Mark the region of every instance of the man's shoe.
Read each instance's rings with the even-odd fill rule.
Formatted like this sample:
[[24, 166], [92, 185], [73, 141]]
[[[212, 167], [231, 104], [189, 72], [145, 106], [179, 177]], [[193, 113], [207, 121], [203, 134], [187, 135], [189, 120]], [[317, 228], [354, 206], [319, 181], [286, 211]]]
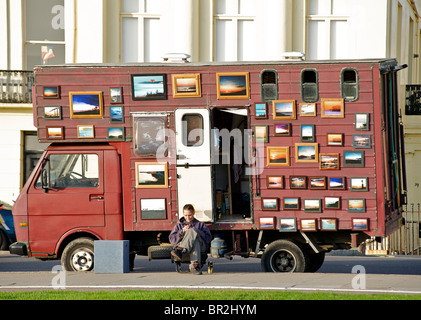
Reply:
[[193, 274], [197, 275], [201, 275], [202, 273], [200, 266], [201, 265], [197, 262], [192, 262], [190, 265], [190, 272]]
[[173, 250], [172, 249], [171, 254], [175, 261], [181, 261], [182, 259], [182, 251], [178, 248], [177, 248]]

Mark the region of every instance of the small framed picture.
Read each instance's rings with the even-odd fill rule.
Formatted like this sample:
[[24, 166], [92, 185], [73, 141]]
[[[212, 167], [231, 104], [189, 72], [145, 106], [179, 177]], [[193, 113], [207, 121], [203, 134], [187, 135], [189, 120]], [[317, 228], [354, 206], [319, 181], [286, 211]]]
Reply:
[[58, 86], [43, 86], [43, 97], [47, 99], [59, 99], [60, 97], [60, 87]]
[[368, 219], [366, 218], [353, 218], [352, 221], [352, 230], [368, 230]]
[[254, 136], [256, 144], [258, 142], [260, 142], [267, 143], [268, 141], [269, 130], [267, 125], [255, 125], [254, 128]]
[[337, 219], [335, 218], [321, 218], [321, 222], [320, 229], [323, 231], [337, 231]]
[[337, 210], [341, 209], [341, 198], [337, 196], [325, 196], [324, 199], [324, 209], [329, 210]]
[[297, 222], [296, 218], [286, 218], [280, 217], [278, 220], [278, 228], [280, 232], [293, 232], [297, 231]]
[[278, 198], [261, 198], [261, 206], [263, 211], [278, 211], [279, 209], [279, 203]]
[[343, 177], [329, 177], [328, 180], [328, 189], [331, 190], [343, 190], [347, 187], [345, 185], [346, 179]]
[[291, 131], [291, 124], [275, 124], [274, 127], [275, 136], [291, 136], [292, 132]]
[[109, 95], [110, 93], [110, 103], [112, 104], [121, 103], [119, 104], [123, 103], [123, 101], [122, 88], [120, 87], [116, 87], [118, 88], [110, 88]]
[[361, 198], [357, 198], [355, 199], [347, 199], [347, 211], [353, 213], [362, 213], [366, 212], [366, 206], [365, 199]]
[[60, 126], [47, 126], [46, 129], [46, 138], [50, 140], [60, 140], [64, 139], [64, 127]]
[[94, 137], [94, 126], [92, 125], [78, 125], [77, 128], [77, 137], [80, 138], [88, 138], [93, 139]]
[[339, 170], [339, 162], [340, 164], [339, 158], [339, 154], [337, 153], [322, 153], [320, 154], [319, 165], [319, 169], [322, 170]]
[[367, 149], [371, 148], [371, 135], [369, 134], [353, 134], [352, 139], [352, 144], [353, 148], [360, 149]]
[[135, 162], [136, 172], [136, 188], [168, 188], [168, 163], [148, 162]]
[[260, 229], [271, 229], [269, 230], [275, 229], [275, 218], [273, 217], [262, 217], [260, 218], [259, 219], [259, 225]]
[[289, 147], [267, 147], [267, 166], [289, 166], [290, 164]]
[[266, 179], [266, 185], [268, 189], [284, 189], [284, 176], [267, 176]]
[[140, 199], [140, 205], [141, 219], [149, 220], [152, 219], [157, 219], [161, 220], [166, 219], [166, 199], [162, 198], [158, 198], [156, 199]]
[[289, 185], [290, 189], [307, 189], [307, 177], [305, 176], [290, 176], [289, 181]]
[[300, 136], [301, 142], [314, 142], [315, 140], [315, 127], [314, 125], [304, 124], [302, 126], [301, 124]]
[[124, 121], [124, 107], [122, 106], [110, 106], [110, 123], [123, 123]]
[[344, 152], [343, 150], [343, 166], [346, 167], [364, 167], [365, 165], [365, 155], [364, 151], [349, 150], [345, 150]]
[[132, 84], [132, 99], [136, 101], [139, 100], [167, 100], [167, 95], [166, 74], [136, 74], [131, 76]]
[[299, 105], [300, 109], [300, 116], [303, 117], [312, 117], [316, 116], [316, 104], [314, 103], [302, 103]]
[[318, 149], [318, 144], [316, 143], [295, 143], [295, 158], [296, 162], [318, 162], [319, 158]]
[[288, 119], [296, 119], [296, 107], [295, 100], [274, 100], [272, 101], [273, 111], [273, 119], [275, 120]]
[[351, 191], [368, 191], [368, 178], [366, 177], [350, 177], [350, 183], [349, 187]]
[[267, 104], [264, 102], [258, 102], [260, 103], [255, 103], [254, 107], [255, 115], [255, 119], [266, 119], [268, 118], [267, 109]]
[[317, 231], [317, 223], [316, 219], [300, 219], [301, 232], [302, 231], [312, 232]]
[[344, 99], [321, 99], [321, 117], [324, 118], [344, 118]]
[[217, 73], [216, 75], [217, 95], [217, 99], [250, 99], [249, 76], [249, 72], [230, 72], [228, 73]]
[[328, 133], [327, 136], [327, 145], [330, 146], [343, 146], [343, 134], [341, 133]]
[[62, 118], [62, 110], [61, 106], [44, 106], [44, 119], [47, 120], [61, 120]]
[[201, 97], [201, 78], [200, 73], [196, 73], [192, 74], [172, 74], [172, 92], [174, 98], [195, 97]]
[[326, 177], [322, 176], [316, 176], [312, 177], [309, 177], [309, 189], [314, 190], [324, 190], [327, 188], [326, 181], [327, 180]]
[[319, 199], [303, 199], [303, 206], [304, 212], [313, 213], [320, 213], [322, 209], [321, 204], [321, 200]]
[[369, 113], [356, 113], [355, 116], [355, 130], [365, 131], [369, 131], [370, 129]]
[[107, 139], [114, 140], [124, 140], [125, 135], [124, 128], [125, 127], [111, 127], [107, 128]]
[[300, 208], [300, 198], [294, 197], [285, 197], [287, 198], [283, 198], [283, 209], [286, 210], [299, 210]]

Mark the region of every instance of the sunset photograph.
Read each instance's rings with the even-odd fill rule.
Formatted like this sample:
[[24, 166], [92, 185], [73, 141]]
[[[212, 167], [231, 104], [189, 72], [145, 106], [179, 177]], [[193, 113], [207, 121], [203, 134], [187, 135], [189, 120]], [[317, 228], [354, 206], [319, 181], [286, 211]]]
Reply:
[[289, 147], [267, 147], [267, 165], [270, 166], [288, 166], [289, 164]]

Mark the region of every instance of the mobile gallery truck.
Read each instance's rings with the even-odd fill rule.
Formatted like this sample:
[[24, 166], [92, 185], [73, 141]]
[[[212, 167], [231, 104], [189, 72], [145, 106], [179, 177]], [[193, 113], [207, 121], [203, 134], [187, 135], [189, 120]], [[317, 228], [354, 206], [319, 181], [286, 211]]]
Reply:
[[402, 220], [402, 213], [406, 198], [403, 134], [397, 101], [397, 71], [403, 67], [392, 60], [301, 61], [215, 63], [173, 63], [101, 65], [86, 64], [36, 67], [33, 91], [34, 119], [40, 141], [50, 143], [21, 192], [13, 208], [17, 240], [10, 248], [11, 253], [43, 259], [60, 259], [66, 270], [84, 271], [94, 269], [94, 240], [129, 240], [131, 254], [148, 255], [150, 259], [169, 257], [168, 235], [180, 216], [181, 209], [187, 202], [194, 205], [198, 219], [207, 223], [212, 233], [225, 241], [228, 255], [261, 258], [262, 270], [274, 272], [313, 272], [321, 266], [327, 251], [356, 247], [370, 237], [383, 237], [396, 230]]

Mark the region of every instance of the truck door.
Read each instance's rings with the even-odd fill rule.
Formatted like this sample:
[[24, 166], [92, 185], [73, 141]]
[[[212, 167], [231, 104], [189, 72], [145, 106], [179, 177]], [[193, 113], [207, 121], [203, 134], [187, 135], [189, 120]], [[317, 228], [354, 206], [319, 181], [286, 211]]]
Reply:
[[182, 209], [184, 205], [190, 203], [196, 208], [196, 218], [201, 221], [213, 221], [213, 205], [212, 192], [211, 169], [210, 132], [210, 116], [209, 110], [205, 109], [193, 108], [195, 109], [177, 109], [175, 113], [176, 137], [176, 165], [177, 179], [178, 201], [178, 207], [180, 218], [182, 214]]

